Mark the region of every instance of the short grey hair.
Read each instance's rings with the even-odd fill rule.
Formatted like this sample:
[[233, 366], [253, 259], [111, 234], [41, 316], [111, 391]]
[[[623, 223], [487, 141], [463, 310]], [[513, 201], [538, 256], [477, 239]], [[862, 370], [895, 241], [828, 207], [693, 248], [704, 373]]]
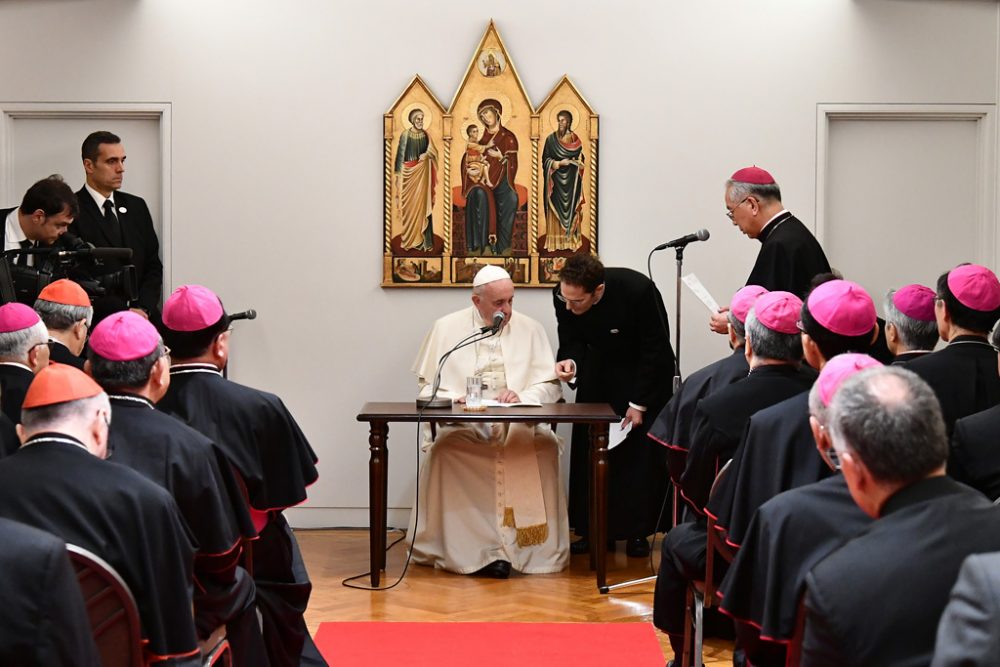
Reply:
[[0, 333], [0, 358], [25, 361], [31, 348], [37, 345], [48, 341], [48, 330], [43, 322], [39, 321], [30, 327], [12, 332]]
[[91, 348], [88, 353], [88, 359], [91, 365], [91, 374], [95, 381], [107, 390], [118, 389], [133, 389], [145, 386], [149, 379], [154, 365], [164, 354], [165, 349], [161, 339], [157, 344], [154, 350], [140, 359], [127, 361], [116, 361], [105, 358], [98, 354]]
[[886, 324], [893, 324], [903, 345], [910, 350], [933, 350], [939, 340], [939, 334], [936, 320], [928, 321], [917, 320], [903, 313], [896, 307], [893, 301], [896, 290], [891, 288], [885, 297], [884, 307]]
[[726, 182], [726, 187], [730, 200], [739, 201], [751, 196], [762, 201], [781, 201], [781, 196], [780, 189], [777, 183], [769, 184], [757, 184], [749, 183], [728, 179]]
[[820, 393], [820, 383], [816, 380], [810, 389], [808, 397], [808, 404], [809, 414], [817, 419], [821, 425], [826, 426], [828, 419], [828, 406], [824, 405]]
[[945, 426], [939, 401], [927, 383], [911, 371], [898, 367], [878, 367], [864, 370], [848, 378], [840, 387], [830, 404], [828, 426], [835, 449], [840, 453], [850, 451], [856, 454], [878, 482], [908, 484], [921, 480], [947, 462], [949, 450]]
[[78, 321], [85, 320], [88, 327], [91, 325], [93, 316], [93, 307], [69, 305], [41, 299], [37, 299], [34, 304], [34, 310], [38, 313], [46, 327], [50, 330], [59, 331], [65, 331], [71, 329]]
[[737, 339], [742, 342], [745, 342], [746, 336], [745, 323], [740, 321], [730, 309], [727, 313], [727, 319]]
[[107, 394], [103, 392], [92, 397], [29, 409], [21, 409], [21, 422], [24, 429], [30, 432], [48, 431], [50, 430], [57, 431], [68, 423], [87, 418], [97, 410], [104, 408], [110, 413], [110, 404]]
[[746, 319], [746, 338], [749, 342], [752, 353], [759, 358], [790, 362], [798, 362], [802, 360], [803, 354], [801, 335], [797, 332], [793, 334], [787, 334], [775, 331], [767, 327], [757, 319], [755, 309], [751, 308]]

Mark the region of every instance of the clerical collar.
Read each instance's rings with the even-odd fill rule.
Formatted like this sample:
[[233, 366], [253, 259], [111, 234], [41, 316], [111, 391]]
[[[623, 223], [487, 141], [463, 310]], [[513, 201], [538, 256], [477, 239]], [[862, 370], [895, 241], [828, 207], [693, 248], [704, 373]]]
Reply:
[[994, 349], [987, 339], [983, 336], [973, 335], [962, 335], [956, 337], [948, 343], [947, 348], [956, 345], [969, 344], [978, 345]]
[[154, 405], [151, 401], [144, 397], [133, 394], [126, 394], [108, 393], [109, 400], [133, 403], [139, 405], [144, 405], [151, 409], [155, 409]]
[[757, 237], [757, 239], [761, 242], [765, 241], [770, 234], [775, 230], [784, 222], [792, 216], [787, 209], [782, 209], [763, 226]]
[[878, 516], [883, 518], [895, 512], [910, 506], [948, 495], [959, 493], [968, 488], [943, 475], [926, 478], [916, 482], [896, 492], [884, 502]]
[[183, 364], [176, 364], [171, 366], [170, 371], [170, 375], [177, 375], [195, 373], [208, 373], [217, 375], [221, 377], [222, 373], [217, 367], [212, 364], [204, 363], [187, 363]]
[[55, 443], [71, 445], [81, 448], [90, 453], [89, 450], [83, 442], [69, 435], [55, 432], [44, 432], [36, 435], [23, 443], [22, 447], [26, 447], [37, 444], [44, 443]]

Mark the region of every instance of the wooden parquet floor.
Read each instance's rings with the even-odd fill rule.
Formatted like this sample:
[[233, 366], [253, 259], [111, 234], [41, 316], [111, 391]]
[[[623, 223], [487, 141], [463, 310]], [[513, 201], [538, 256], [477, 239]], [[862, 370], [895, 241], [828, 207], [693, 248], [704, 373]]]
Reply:
[[[344, 578], [368, 571], [368, 531], [351, 530], [298, 530], [296, 535], [313, 584], [313, 590], [306, 619], [311, 632], [315, 633], [320, 623], [325, 621], [536, 622], [651, 622], [653, 582], [620, 589], [607, 595], [599, 595], [586, 555], [572, 557], [570, 566], [561, 573], [549, 575], [513, 575], [505, 581], [458, 575], [412, 564], [400, 585], [388, 591], [366, 591], [347, 588], [341, 583]], [[620, 542], [618, 551], [609, 557], [609, 583], [650, 576], [648, 561], [626, 557]], [[732, 642], [708, 639], [704, 653], [706, 667], [724, 667], [732, 664]], [[401, 572], [406, 553], [404, 544], [400, 543], [389, 552], [387, 562], [388, 575], [383, 577], [382, 585], [394, 582]], [[672, 655], [666, 636], [658, 633], [665, 657]], [[355, 583], [369, 585], [366, 577]], [[390, 542], [401, 534], [393, 533], [389, 535]]]

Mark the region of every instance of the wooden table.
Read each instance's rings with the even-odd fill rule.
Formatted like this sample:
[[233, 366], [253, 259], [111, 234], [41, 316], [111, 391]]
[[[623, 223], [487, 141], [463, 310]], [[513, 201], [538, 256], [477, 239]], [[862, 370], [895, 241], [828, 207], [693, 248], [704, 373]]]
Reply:
[[[556, 403], [540, 407], [490, 408], [483, 412], [467, 412], [459, 405], [444, 408], [424, 410], [421, 421], [425, 423], [483, 422], [498, 423], [581, 423], [590, 425], [590, 448], [592, 472], [590, 480], [590, 565], [596, 572], [596, 581], [599, 589], [606, 586], [607, 479], [608, 471], [608, 425], [621, 419], [607, 403]], [[356, 420], [370, 424], [369, 444], [370, 546], [371, 586], [378, 586], [381, 572], [386, 565], [386, 552], [388, 461], [387, 439], [389, 422], [413, 423], [418, 420], [419, 411], [412, 402], [369, 402], [364, 405]]]

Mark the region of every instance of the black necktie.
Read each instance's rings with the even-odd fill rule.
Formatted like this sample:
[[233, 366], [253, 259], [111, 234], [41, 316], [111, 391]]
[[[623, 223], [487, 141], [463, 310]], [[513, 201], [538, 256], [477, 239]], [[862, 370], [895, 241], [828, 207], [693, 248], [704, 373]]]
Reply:
[[110, 199], [106, 199], [103, 205], [104, 212], [105, 230], [107, 235], [114, 247], [122, 247], [122, 236], [120, 224], [116, 213], [114, 209], [114, 204]]
[[[28, 261], [29, 255], [22, 253], [17, 256], [16, 265], [21, 266], [28, 266]], [[27, 239], [23, 239], [25, 240], [20, 241], [20, 249], [28, 249], [33, 246], [33, 242]]]

